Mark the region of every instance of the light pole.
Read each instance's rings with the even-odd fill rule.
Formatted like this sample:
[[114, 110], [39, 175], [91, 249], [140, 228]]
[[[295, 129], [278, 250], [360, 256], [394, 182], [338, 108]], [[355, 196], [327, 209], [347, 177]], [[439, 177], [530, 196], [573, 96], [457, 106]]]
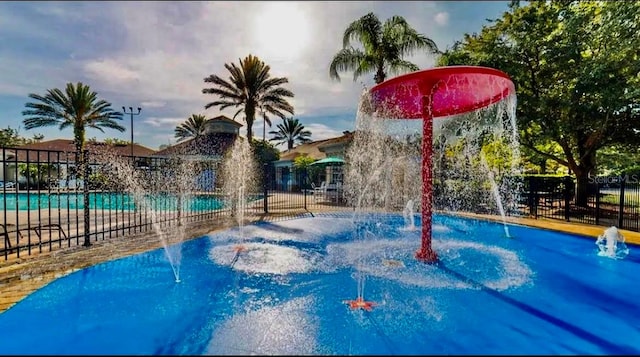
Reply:
[[133, 112], [133, 108], [131, 107], [129, 107], [129, 112], [127, 113], [125, 108], [124, 106], [122, 107], [124, 115], [125, 114], [130, 114], [131, 122], [131, 154], [132, 160], [134, 155], [133, 152], [134, 135], [133, 128], [133, 119], [134, 115], [139, 115], [141, 111], [141, 108], [139, 107], [137, 108], [138, 112], [136, 113]]

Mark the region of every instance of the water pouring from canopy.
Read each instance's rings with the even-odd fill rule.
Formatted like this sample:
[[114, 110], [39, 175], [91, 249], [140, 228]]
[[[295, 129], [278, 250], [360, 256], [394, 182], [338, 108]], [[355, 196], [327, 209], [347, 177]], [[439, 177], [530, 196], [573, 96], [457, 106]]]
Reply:
[[425, 262], [432, 263], [438, 260], [436, 253], [431, 249], [432, 217], [432, 161], [433, 119], [465, 113], [489, 106], [515, 93], [515, 86], [506, 73], [495, 69], [476, 66], [447, 66], [418, 71], [396, 77], [379, 84], [370, 89], [373, 111], [387, 118], [404, 119], [423, 119], [422, 160], [422, 197], [421, 214], [422, 218], [421, 247], [416, 253], [416, 258]]

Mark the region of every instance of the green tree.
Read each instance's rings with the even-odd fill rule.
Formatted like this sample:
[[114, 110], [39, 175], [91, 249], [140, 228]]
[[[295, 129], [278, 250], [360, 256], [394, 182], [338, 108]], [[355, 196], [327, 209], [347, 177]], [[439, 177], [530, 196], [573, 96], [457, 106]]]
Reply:
[[298, 156], [294, 159], [293, 166], [297, 169], [308, 169], [316, 160], [308, 155], [308, 154], [304, 153], [304, 154]]
[[[103, 127], [122, 131], [126, 129], [118, 124], [116, 120], [122, 120], [122, 113], [113, 110], [110, 103], [104, 100], [98, 99], [98, 94], [90, 89], [88, 85], [79, 82], [76, 84], [68, 83], [64, 92], [57, 88], [48, 90], [44, 96], [32, 93], [28, 96], [36, 102], [25, 103], [26, 109], [21, 113], [28, 117], [23, 120], [26, 130], [48, 126], [58, 126], [60, 130], [72, 128], [74, 133], [74, 142], [81, 166], [84, 165], [84, 157], [85, 133], [87, 128], [92, 128], [104, 132]], [[80, 177], [85, 171], [81, 170]]]
[[272, 144], [267, 141], [253, 139], [251, 143], [251, 146], [256, 159], [260, 167], [266, 163], [271, 163], [271, 162], [279, 160], [280, 156], [279, 150]]
[[196, 114], [192, 114], [185, 122], [179, 125], [175, 129], [175, 137], [180, 141], [191, 138], [196, 138], [203, 134], [205, 129], [205, 125], [208, 119], [204, 115]]
[[[640, 135], [640, 63], [637, 50], [640, 46], [640, 34], [636, 24], [640, 22], [640, 2], [594, 2], [572, 1], [531, 2], [522, 7], [515, 0], [501, 19], [493, 21], [478, 34], [467, 35], [440, 58], [439, 65], [478, 65], [492, 67], [505, 71], [514, 81], [518, 98], [517, 114], [521, 143], [530, 150], [570, 168], [576, 177], [576, 202], [580, 205], [587, 205], [589, 175], [595, 174], [597, 150], [613, 144], [637, 145]], [[543, 148], [550, 143], [555, 143], [563, 150], [561, 155]], [[556, 145], [548, 145], [548, 149], [554, 149]]]
[[317, 165], [314, 166], [312, 165], [316, 160], [305, 153], [303, 153], [295, 158], [293, 162], [293, 166], [296, 171], [302, 173], [301, 182], [301, 188], [309, 188], [310, 183], [314, 181], [313, 179], [320, 175], [321, 172], [324, 172], [325, 168]]
[[131, 141], [118, 138], [106, 138], [101, 141], [100, 141], [95, 137], [93, 137], [86, 140], [86, 143], [91, 143], [96, 144], [101, 142], [108, 145], [125, 145], [125, 146], [130, 144], [130, 142]]
[[287, 149], [291, 150], [296, 142], [303, 143], [311, 142], [310, 136], [313, 134], [309, 130], [305, 130], [305, 127], [300, 123], [298, 119], [290, 118], [285, 118], [282, 123], [277, 125], [278, 131], [271, 131], [268, 133], [275, 136], [268, 140], [273, 141], [277, 144], [286, 143], [287, 145]]
[[203, 94], [213, 94], [219, 96], [219, 100], [211, 102], [205, 105], [205, 109], [218, 106], [220, 110], [230, 107], [239, 108], [233, 117], [235, 119], [239, 113], [244, 112], [247, 129], [247, 138], [251, 143], [253, 136], [252, 126], [255, 120], [256, 114], [261, 114], [266, 122], [268, 121], [266, 114], [274, 115], [284, 119], [287, 113], [294, 115], [294, 109], [288, 102], [286, 98], [294, 98], [294, 93], [283, 87], [289, 80], [285, 77], [270, 77], [270, 67], [257, 57], [250, 54], [240, 61], [240, 67], [233, 63], [224, 65], [231, 75], [228, 81], [214, 74], [204, 79], [205, 83], [210, 83], [215, 87], [202, 89]]
[[106, 138], [102, 141], [106, 144], [109, 145], [129, 145], [131, 141], [118, 138]]
[[[404, 60], [404, 56], [413, 54], [417, 50], [426, 50], [433, 53], [438, 53], [438, 48], [434, 41], [427, 37], [418, 33], [400, 16], [394, 16], [386, 20], [383, 24], [374, 13], [369, 13], [348, 25], [343, 35], [343, 47], [334, 57], [329, 68], [329, 74], [332, 79], [340, 80], [338, 71], [354, 71], [354, 81], [359, 77], [368, 73], [375, 72], [374, 79], [377, 84], [384, 81], [389, 73], [396, 74], [419, 70], [418, 66], [408, 61]], [[362, 49], [351, 46], [351, 40], [357, 40], [362, 45]]]
[[636, 173], [640, 172], [640, 147], [634, 147], [630, 148], [623, 145], [612, 145], [598, 151], [597, 155], [598, 169], [598, 174], [607, 176], [610, 175], [622, 175], [626, 173]]
[[45, 137], [41, 134], [35, 134], [31, 139], [20, 136], [18, 129], [14, 129], [9, 126], [5, 129], [0, 129], [0, 146], [5, 147], [14, 147], [21, 146], [27, 144], [37, 142], [39, 142]]
[[22, 176], [26, 178], [30, 188], [44, 188], [48, 187], [49, 182], [46, 180], [56, 176], [58, 171], [56, 165], [39, 163], [40, 164], [34, 164], [18, 163], [18, 171]]
[[[91, 91], [89, 86], [79, 82], [75, 85], [69, 82], [64, 92], [57, 88], [48, 90], [44, 96], [32, 93], [28, 96], [36, 102], [26, 102], [26, 109], [21, 113], [25, 116], [24, 123], [27, 130], [40, 127], [51, 126], [58, 126], [60, 130], [73, 128], [76, 154], [79, 159], [79, 177], [84, 178], [87, 167], [84, 149], [86, 128], [93, 128], [103, 132], [103, 128], [115, 129], [122, 132], [126, 129], [118, 124], [116, 120], [122, 120], [122, 113], [112, 110], [111, 103], [98, 98], [97, 92]], [[87, 230], [85, 234], [84, 246], [91, 246], [90, 237]], [[90, 213], [87, 208], [84, 212], [84, 221], [89, 223]], [[85, 193], [84, 198], [85, 207], [89, 207], [89, 195]]]
[[[279, 160], [280, 156], [280, 152], [274, 145], [267, 141], [254, 139], [250, 143], [255, 161], [257, 164], [257, 176], [261, 183], [261, 185], [264, 185], [265, 171], [265, 165], [275, 161]], [[242, 138], [238, 138], [239, 140], [243, 140]]]

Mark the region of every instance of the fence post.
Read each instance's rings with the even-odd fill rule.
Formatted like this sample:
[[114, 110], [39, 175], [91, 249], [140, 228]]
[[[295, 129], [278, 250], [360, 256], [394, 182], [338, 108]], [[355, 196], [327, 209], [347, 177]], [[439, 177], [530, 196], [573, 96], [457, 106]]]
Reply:
[[624, 173], [623, 173], [620, 184], [619, 205], [618, 222], [618, 226], [616, 227], [623, 230], [624, 203], [625, 193], [626, 174]]
[[535, 193], [537, 189], [535, 186], [535, 181], [533, 176], [529, 176], [528, 178], [529, 184], [529, 192], [528, 199], [529, 211], [530, 215], [535, 217], [536, 219], [537, 217], [537, 210], [535, 207], [535, 198], [536, 194]]
[[90, 238], [90, 221], [89, 198], [89, 173], [90, 173], [88, 161], [89, 161], [89, 155], [86, 149], [82, 154], [81, 160], [83, 173], [83, 199], [84, 205], [83, 209], [84, 219], [84, 241], [83, 246], [88, 247], [91, 245]]
[[307, 210], [307, 188], [308, 190], [307, 181], [308, 176], [307, 169], [306, 167], [302, 169], [302, 181], [301, 186], [303, 191], [304, 203], [304, 209]]
[[268, 197], [268, 177], [269, 163], [264, 163], [263, 166], [264, 170], [263, 179], [264, 183], [263, 184], [263, 207], [264, 213], [268, 213], [268, 201], [267, 203]]
[[568, 223], [570, 220], [570, 216], [571, 192], [570, 187], [571, 187], [573, 183], [571, 179], [571, 176], [565, 176], [564, 189], [564, 201], [565, 199], [564, 205], [565, 211], [564, 213], [565, 219]]
[[[183, 188], [182, 186], [178, 184], [176, 201], [177, 219], [177, 226], [182, 226], [182, 202]], [[183, 161], [179, 160], [178, 159], [177, 166], [181, 171], [183, 166]]]
[[600, 198], [601, 200], [600, 193], [600, 189], [599, 180], [595, 180], [596, 191], [595, 202], [595, 224], [599, 226], [600, 216]]

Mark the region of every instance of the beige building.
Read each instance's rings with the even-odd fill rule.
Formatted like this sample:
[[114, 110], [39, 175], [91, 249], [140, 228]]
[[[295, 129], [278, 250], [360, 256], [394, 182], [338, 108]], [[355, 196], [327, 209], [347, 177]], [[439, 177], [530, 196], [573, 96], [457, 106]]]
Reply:
[[[345, 159], [347, 149], [353, 138], [353, 132], [345, 131], [342, 136], [302, 144], [290, 150], [282, 152], [279, 160], [274, 163], [276, 184], [276, 189], [284, 191], [296, 191], [302, 187], [302, 178], [300, 172], [297, 172], [294, 167], [294, 160], [301, 155], [306, 155], [316, 160], [332, 157], [334, 158]], [[316, 185], [320, 185], [322, 181], [328, 183], [341, 183], [343, 179], [343, 164], [331, 164], [321, 167], [321, 174], [309, 176], [309, 180]]]

